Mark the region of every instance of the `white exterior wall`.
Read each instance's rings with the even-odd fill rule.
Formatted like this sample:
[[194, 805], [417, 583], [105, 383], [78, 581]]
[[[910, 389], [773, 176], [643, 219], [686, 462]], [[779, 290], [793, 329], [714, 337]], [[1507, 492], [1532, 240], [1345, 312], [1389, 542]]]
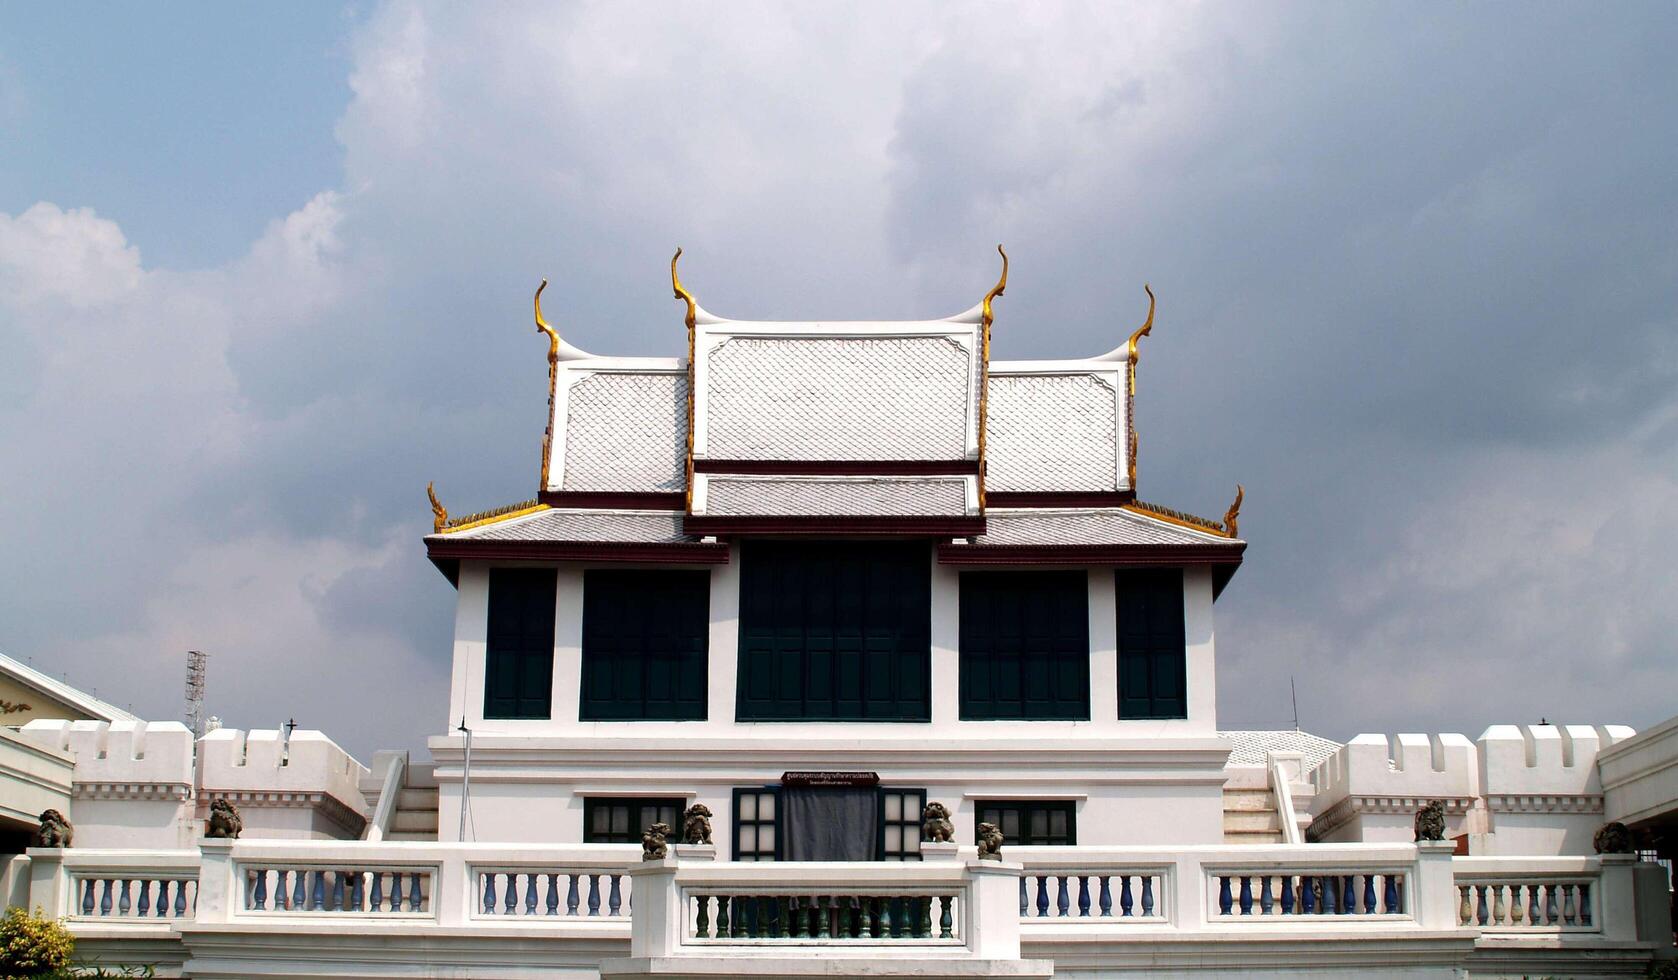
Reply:
[[358, 783], [368, 770], [320, 731], [298, 729], [292, 732], [288, 743], [279, 730], [240, 730], [222, 728], [207, 734], [199, 743], [197, 819], [207, 819], [210, 800], [223, 797], [238, 807], [247, 837], [279, 838], [352, 839], [359, 837], [368, 811]]
[[1498, 726], [1491, 726], [1472, 744], [1461, 734], [1358, 735], [1310, 774], [1316, 793], [1312, 838], [1328, 842], [1398, 842], [1412, 840], [1414, 812], [1434, 798], [1446, 804], [1447, 836], [1468, 835], [1472, 854], [1524, 856], [1592, 854], [1594, 833], [1605, 822], [1603, 789], [1595, 764], [1600, 750], [1634, 734], [1625, 726]]
[[732, 825], [732, 789], [775, 784], [787, 770], [876, 771], [885, 786], [924, 789], [951, 808], [961, 840], [971, 838], [976, 799], [1074, 799], [1080, 844], [1208, 843], [1222, 840], [1222, 768], [1230, 745], [1216, 736], [1211, 569], [1185, 570], [1185, 621], [1189, 718], [1172, 720], [1119, 720], [1115, 579], [1111, 568], [1089, 569], [1090, 721], [962, 721], [959, 717], [959, 568], [932, 563], [931, 723], [823, 722], [736, 722], [739, 552], [735, 547], [729, 564], [711, 568], [707, 719], [681, 722], [585, 722], [578, 720], [584, 565], [562, 565], [557, 576], [552, 719], [483, 719], [489, 575], [486, 562], [461, 562], [448, 733], [430, 740], [440, 786], [440, 837], [453, 841], [460, 832], [463, 738], [452, 732], [463, 716], [473, 733], [472, 808], [466, 838], [484, 841], [581, 841], [584, 796], [677, 796], [710, 807], [720, 839]]

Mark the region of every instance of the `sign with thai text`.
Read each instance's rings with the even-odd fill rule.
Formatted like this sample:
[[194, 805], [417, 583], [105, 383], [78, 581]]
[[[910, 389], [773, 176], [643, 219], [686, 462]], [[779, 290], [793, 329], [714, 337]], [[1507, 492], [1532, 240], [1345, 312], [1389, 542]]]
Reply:
[[874, 772], [816, 771], [789, 771], [782, 774], [781, 781], [782, 786], [797, 787], [873, 787], [879, 785], [879, 776]]

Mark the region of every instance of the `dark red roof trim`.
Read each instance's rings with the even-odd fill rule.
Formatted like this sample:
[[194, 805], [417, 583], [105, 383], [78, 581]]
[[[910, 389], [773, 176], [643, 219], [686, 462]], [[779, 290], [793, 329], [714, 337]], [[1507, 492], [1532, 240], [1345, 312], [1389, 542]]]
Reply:
[[1134, 491], [1105, 492], [1047, 492], [1025, 491], [1008, 492], [990, 491], [986, 493], [986, 507], [1003, 508], [1115, 507], [1119, 507], [1134, 500]]
[[689, 516], [684, 519], [684, 531], [690, 535], [747, 534], [812, 535], [851, 534], [869, 534], [942, 537], [983, 535], [986, 525], [983, 516], [752, 516]]
[[1209, 545], [975, 545], [948, 543], [938, 545], [938, 563], [953, 565], [1098, 565], [1131, 566], [1199, 564], [1234, 565], [1241, 563], [1246, 544]]
[[538, 495], [538, 502], [555, 508], [641, 510], [666, 510], [679, 511], [685, 509], [685, 495], [681, 492], [601, 492], [579, 491], [541, 491]]
[[979, 463], [975, 460], [862, 460], [858, 461], [836, 460], [740, 460], [695, 458], [693, 471], [701, 473], [752, 475], [882, 476], [976, 475]]
[[427, 555], [434, 563], [442, 559], [506, 559], [563, 561], [641, 562], [686, 564], [726, 564], [730, 558], [727, 544], [687, 542], [601, 542], [523, 541], [484, 539], [427, 541]]

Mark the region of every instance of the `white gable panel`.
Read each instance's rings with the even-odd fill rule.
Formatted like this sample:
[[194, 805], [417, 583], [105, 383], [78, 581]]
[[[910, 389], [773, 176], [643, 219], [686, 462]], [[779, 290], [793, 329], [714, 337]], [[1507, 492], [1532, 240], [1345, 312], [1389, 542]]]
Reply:
[[1057, 374], [991, 375], [987, 411], [987, 490], [995, 492], [1098, 492], [1119, 490], [1119, 399], [1114, 385], [1100, 375], [1086, 374]]
[[566, 393], [562, 489], [569, 491], [620, 492], [682, 491], [685, 486], [687, 380], [685, 374], [617, 371], [593, 373], [571, 384]]

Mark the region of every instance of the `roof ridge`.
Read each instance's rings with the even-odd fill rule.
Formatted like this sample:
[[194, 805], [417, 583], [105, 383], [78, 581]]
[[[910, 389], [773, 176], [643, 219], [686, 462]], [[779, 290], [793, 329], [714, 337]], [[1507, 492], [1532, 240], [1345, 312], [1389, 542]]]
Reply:
[[548, 509], [548, 505], [540, 503], [538, 499], [537, 498], [465, 515], [447, 520], [437, 533], [452, 533], [502, 521]]
[[1235, 536], [1227, 525], [1178, 510], [1133, 499], [1120, 507], [1149, 516], [1230, 538]]

